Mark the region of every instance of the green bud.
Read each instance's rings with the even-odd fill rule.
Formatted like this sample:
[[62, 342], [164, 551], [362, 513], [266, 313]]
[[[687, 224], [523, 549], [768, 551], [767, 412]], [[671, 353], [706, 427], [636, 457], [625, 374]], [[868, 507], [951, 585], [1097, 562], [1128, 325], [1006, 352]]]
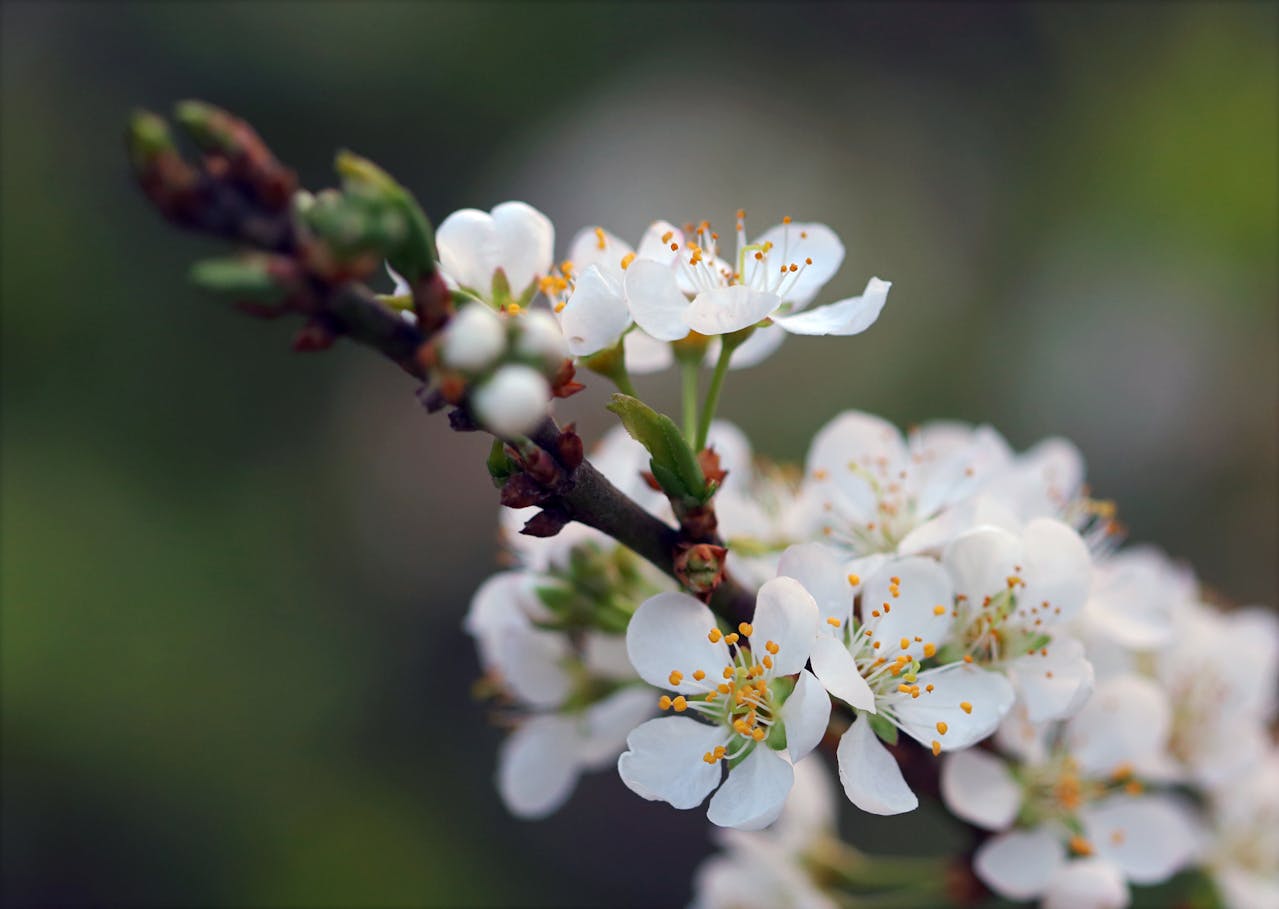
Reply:
[[204, 290], [232, 297], [238, 300], [275, 304], [282, 302], [287, 293], [271, 270], [269, 257], [248, 255], [240, 257], [220, 258], [203, 260], [194, 264], [190, 272], [191, 281]]
[[675, 423], [668, 417], [655, 411], [634, 397], [614, 393], [607, 409], [618, 416], [629, 434], [646, 448], [652, 457], [651, 466], [655, 476], [666, 492], [675, 497], [688, 500], [691, 505], [704, 504], [709, 498], [707, 483], [694, 453]]
[[175, 118], [201, 149], [207, 152], [218, 152], [229, 155], [234, 155], [240, 151], [240, 145], [237, 140], [234, 119], [228, 112], [199, 100], [187, 100], [178, 103], [175, 107]]
[[157, 155], [170, 152], [176, 153], [176, 146], [171, 132], [165, 120], [158, 115], [146, 110], [135, 110], [130, 118], [126, 134], [126, 139], [130, 159], [135, 171], [141, 172], [147, 168]]
[[379, 208], [393, 212], [399, 226], [395, 242], [388, 245], [385, 254], [390, 265], [412, 285], [429, 276], [436, 270], [437, 256], [432, 225], [416, 200], [409, 191], [373, 162], [344, 149], [336, 157], [335, 168], [343, 180], [344, 188], [349, 196], [364, 197]]

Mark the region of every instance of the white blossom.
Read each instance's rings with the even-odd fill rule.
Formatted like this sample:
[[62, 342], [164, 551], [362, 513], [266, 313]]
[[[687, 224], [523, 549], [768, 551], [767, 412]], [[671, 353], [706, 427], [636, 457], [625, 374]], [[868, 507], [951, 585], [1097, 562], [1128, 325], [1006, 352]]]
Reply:
[[549, 273], [553, 261], [554, 227], [544, 214], [524, 202], [511, 201], [499, 204], [488, 213], [473, 209], [462, 209], [448, 216], [438, 227], [435, 236], [441, 272], [449, 284], [496, 307], [516, 305], [531, 298], [536, 291], [536, 279]]
[[501, 367], [479, 384], [471, 393], [470, 401], [475, 415], [484, 427], [501, 437], [510, 437], [524, 434], [532, 429], [545, 417], [551, 394], [549, 384], [541, 372], [523, 364], [508, 364]]
[[[633, 730], [617, 766], [625, 785], [646, 799], [664, 801], [682, 810], [696, 807], [718, 787], [709, 804], [708, 818], [718, 826], [758, 830], [772, 823], [781, 812], [793, 782], [792, 764], [807, 755], [825, 733], [831, 702], [821, 686], [805, 668], [816, 632], [817, 608], [811, 596], [794, 580], [778, 577], [760, 588], [753, 620], [724, 635], [707, 606], [682, 593], [661, 594], [646, 601], [633, 616], [627, 631], [628, 654], [638, 674], [652, 685], [675, 692], [661, 697], [659, 706], [680, 715], [652, 720]], [[730, 767], [722, 787], [723, 766]]]

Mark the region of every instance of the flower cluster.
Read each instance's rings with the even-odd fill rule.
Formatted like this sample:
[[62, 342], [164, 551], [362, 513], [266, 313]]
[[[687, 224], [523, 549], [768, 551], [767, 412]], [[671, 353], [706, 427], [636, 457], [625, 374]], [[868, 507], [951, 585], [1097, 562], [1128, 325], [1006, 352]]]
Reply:
[[[484, 674], [474, 689], [509, 731], [498, 754], [497, 791], [516, 816], [541, 818], [565, 804], [582, 772], [612, 768], [637, 796], [689, 811], [704, 804], [723, 849], [695, 877], [695, 906], [969, 905], [985, 895], [1058, 907], [1125, 907], [1136, 888], [1159, 888], [1150, 900], [1255, 909], [1279, 905], [1279, 754], [1274, 737], [1279, 626], [1272, 611], [1223, 607], [1188, 568], [1149, 546], [1124, 546], [1114, 504], [1089, 495], [1082, 456], [1067, 440], [1049, 439], [1019, 453], [993, 427], [935, 422], [905, 432], [873, 415], [848, 410], [817, 431], [801, 470], [760, 460], [742, 431], [715, 418], [728, 373], [763, 361], [789, 335], [857, 336], [881, 317], [890, 284], [872, 277], [860, 295], [825, 303], [818, 297], [844, 261], [844, 245], [827, 225], [790, 219], [754, 235], [738, 210], [728, 243], [710, 223], [653, 222], [634, 248], [600, 226], [580, 230], [559, 260], [551, 220], [524, 202], [453, 213], [434, 230], [412, 194], [369, 160], [340, 153], [341, 188], [307, 193], [248, 124], [208, 104], [183, 102], [175, 116], [202, 156], [185, 160], [162, 117], [140, 111], [129, 125], [130, 158], [145, 193], [172, 222], [247, 245], [241, 255], [199, 263], [194, 280], [257, 317], [302, 316], [295, 350], [322, 351], [344, 335], [378, 350], [423, 384], [418, 395], [431, 412], [449, 405], [452, 428], [494, 435], [485, 466], [500, 492], [511, 567], [481, 585], [465, 620]], [[975, 840], [965, 856], [949, 859], [868, 857], [838, 839], [836, 806], [874, 815], [907, 814], [934, 794]], [[559, 426], [549, 404], [579, 390], [588, 371], [618, 387], [606, 409], [621, 422], [589, 452], [574, 425]], [[678, 368], [683, 400], [679, 423], [641, 400], [631, 375]], [[366, 284], [385, 262], [397, 285], [381, 295]], [[834, 758], [842, 799], [825, 765]]]
[[[1278, 759], [1270, 734], [1279, 661], [1279, 629], [1263, 610], [1221, 612], [1207, 603], [1192, 573], [1151, 547], [1123, 546], [1113, 504], [1088, 496], [1081, 453], [1065, 439], [1050, 439], [1019, 453], [992, 427], [933, 422], [904, 433], [877, 416], [847, 411], [816, 432], [801, 473], [757, 459], [741, 430], [712, 418], [716, 384], [704, 418], [670, 430], [697, 460], [694, 481], [675, 480], [661, 448], [630, 422], [607, 435], [592, 459], [605, 476], [659, 521], [676, 524], [753, 594], [749, 616], [713, 609], [714, 583], [677, 588], [597, 530], [574, 523], [549, 540], [514, 533], [529, 514], [508, 510], [504, 525], [521, 570], [499, 574], [478, 591], [467, 623], [493, 687], [512, 703], [515, 728], [499, 759], [498, 791], [517, 815], [541, 816], [564, 802], [579, 771], [615, 765], [623, 783], [641, 797], [689, 810], [704, 803], [727, 848], [697, 876], [697, 905], [839, 905], [839, 887], [865, 887], [872, 863], [839, 841], [818, 744], [829, 743], [846, 800], [870, 815], [910, 813], [920, 802], [902, 767], [911, 747], [937, 765], [946, 809], [982, 835], [970, 872], [997, 896], [1058, 906], [1124, 906], [1131, 886], [1154, 886], [1192, 868], [1210, 876], [1231, 906], [1271, 905], [1279, 864], [1272, 786]], [[509, 202], [492, 211], [453, 214], [439, 229], [441, 265], [450, 285], [470, 299], [444, 332], [443, 362], [478, 375], [511, 349], [486, 336], [546, 337], [546, 363], [565, 353], [633, 392], [627, 373], [715, 364], [717, 382], [728, 368], [758, 363], [789, 333], [849, 335], [870, 327], [883, 306], [889, 284], [874, 278], [860, 297], [811, 307], [845, 254], [829, 227], [789, 220], [750, 240], [738, 211], [734, 257], [726, 260], [712, 225], [654, 222], [634, 248], [598, 226], [577, 234], [564, 261], [554, 262], [551, 223], [529, 207]], [[494, 375], [473, 399], [477, 418], [498, 427], [487, 393], [539, 417], [550, 394], [506, 396]]]

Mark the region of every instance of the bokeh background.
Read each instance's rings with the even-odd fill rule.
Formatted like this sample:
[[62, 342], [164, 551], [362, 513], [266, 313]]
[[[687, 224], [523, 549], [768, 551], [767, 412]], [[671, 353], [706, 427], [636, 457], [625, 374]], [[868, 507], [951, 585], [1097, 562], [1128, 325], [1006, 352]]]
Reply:
[[[686, 900], [690, 871], [709, 847], [704, 817], [635, 800], [611, 774], [587, 780], [566, 810], [542, 825], [510, 820], [490, 785], [499, 735], [469, 695], [477, 664], [458, 625], [472, 591], [495, 565], [496, 505], [481, 462], [484, 444], [423, 416], [403, 375], [350, 345], [310, 357], [289, 354], [290, 326], [247, 321], [196, 294], [184, 281], [188, 263], [219, 248], [165, 227], [128, 182], [119, 134], [130, 108], [201, 96], [249, 117], [313, 188], [329, 183], [332, 151], [347, 145], [385, 164], [436, 214], [521, 197], [551, 214], [563, 240], [589, 222], [635, 237], [651, 218], [726, 220], [741, 205], [760, 229], [786, 214], [833, 224], [849, 251], [831, 294], [851, 295], [873, 274], [896, 282], [888, 308], [872, 332], [852, 340], [791, 341], [765, 366], [735, 376], [723, 408], [770, 457], [799, 459], [812, 432], [842, 407], [864, 407], [906, 424], [938, 416], [993, 422], [1020, 448], [1049, 433], [1070, 436], [1087, 452], [1095, 491], [1117, 499], [1133, 534], [1194, 562], [1204, 580], [1234, 601], [1276, 603], [1277, 16], [1274, 4], [1221, 3], [1044, 5], [808, 4], [5, 2], [0, 10], [3, 339], [3, 891], [9, 905], [160, 906], [673, 905]], [[847, 817], [853, 839], [924, 850], [946, 846], [944, 824], [877, 822]], [[604, 428], [598, 388], [565, 407], [593, 433]], [[659, 405], [674, 406], [674, 386], [658, 379], [640, 386]]]

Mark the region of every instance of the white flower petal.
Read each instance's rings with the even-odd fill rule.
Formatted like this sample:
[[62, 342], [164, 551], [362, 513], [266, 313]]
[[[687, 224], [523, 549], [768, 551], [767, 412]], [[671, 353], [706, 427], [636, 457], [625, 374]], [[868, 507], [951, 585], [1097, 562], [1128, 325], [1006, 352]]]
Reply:
[[759, 589], [752, 624], [751, 641], [758, 659], [762, 658], [763, 646], [770, 641], [778, 645], [777, 653], [773, 654], [772, 676], [789, 675], [800, 671], [807, 662], [814, 642], [817, 636], [818, 610], [813, 598], [798, 581], [787, 577], [778, 577], [767, 582]]
[[1190, 862], [1195, 850], [1196, 835], [1183, 810], [1166, 797], [1117, 795], [1083, 807], [1079, 813], [1087, 838], [1099, 856], [1117, 864], [1128, 880], [1139, 885], [1150, 885], [1164, 881]]
[[524, 572], [510, 571], [496, 574], [486, 580], [474, 594], [464, 621], [464, 630], [475, 638], [481, 666], [487, 671], [496, 669], [500, 660], [499, 643], [503, 634], [510, 628], [525, 628], [529, 626], [529, 616], [523, 606], [529, 601], [528, 590], [532, 576]]
[[964, 598], [975, 607], [979, 607], [984, 599], [1006, 589], [1007, 578], [1013, 575], [1023, 555], [1022, 543], [1017, 534], [1003, 528], [992, 526], [982, 526], [959, 535], [945, 549], [943, 561], [953, 582], [955, 595]]
[[661, 371], [671, 366], [674, 361], [673, 351], [667, 342], [658, 340], [649, 335], [641, 329], [637, 328], [627, 332], [623, 339], [627, 371], [634, 375], [647, 374]]
[[610, 232], [600, 227], [593, 226], [584, 228], [576, 234], [569, 247], [568, 257], [579, 274], [592, 267], [598, 267], [606, 274], [610, 275], [620, 273], [620, 263], [623, 257], [632, 251], [630, 246]]
[[686, 309], [685, 320], [688, 326], [704, 335], [720, 335], [743, 329], [760, 321], [774, 311], [780, 303], [776, 295], [739, 285], [701, 292]]
[[510, 811], [521, 818], [538, 819], [553, 813], [566, 801], [576, 784], [579, 771], [574, 750], [576, 742], [571, 723], [563, 717], [553, 715], [531, 718], [508, 736], [498, 751], [497, 790]]
[[714, 420], [711, 425], [707, 434], [707, 445], [714, 449], [719, 458], [721, 468], [728, 472], [723, 488], [734, 488], [746, 485], [753, 474], [753, 453], [750, 441], [742, 430], [730, 422], [723, 420]]
[[1082, 609], [1092, 584], [1091, 559], [1086, 544], [1072, 528], [1057, 520], [1040, 518], [1028, 523], [1023, 531], [1022, 542], [1024, 553], [1021, 573], [1026, 586], [1017, 593], [1018, 610], [1016, 614], [1028, 623], [1042, 617], [1045, 622], [1061, 623], [1069, 620]]
[[813, 672], [829, 693], [856, 708], [876, 713], [875, 696], [858, 669], [854, 658], [843, 641], [829, 635], [819, 635], [815, 642], [810, 656]]
[[710, 801], [707, 816], [710, 821], [718, 826], [746, 830], [760, 830], [772, 823], [780, 814], [793, 784], [794, 775], [791, 763], [779, 753], [765, 746], [757, 745], [742, 762], [730, 770], [727, 779]]
[[666, 221], [659, 220], [652, 223], [647, 229], [636, 250], [637, 258], [653, 260], [664, 265], [671, 265], [677, 257], [677, 251], [670, 248], [673, 243], [682, 248], [684, 244], [683, 231]]
[[530, 625], [522, 628], [512, 627], [504, 630], [497, 638], [496, 655], [497, 659], [496, 668], [506, 685], [524, 702], [541, 707], [555, 707], [563, 703], [572, 688], [572, 679], [564, 665], [572, 650], [566, 635], [535, 628]]
[[811, 752], [820, 742], [826, 731], [831, 712], [830, 697], [821, 683], [808, 670], [800, 670], [795, 687], [783, 706], [783, 717], [786, 733], [788, 755], [792, 761], [798, 762]]
[[582, 643], [582, 663], [592, 676], [610, 680], [629, 681], [634, 680], [638, 677], [630, 663], [626, 648], [626, 641], [624, 635], [592, 631], [584, 633]]
[[[713, 644], [708, 638], [709, 632], [716, 627], [714, 616], [706, 606], [687, 594], [670, 592], [656, 595], [643, 603], [631, 619], [626, 634], [628, 656], [640, 677], [655, 687], [680, 691], [685, 694], [704, 692], [705, 688], [692, 679], [692, 674], [699, 669], [713, 677], [732, 662], [727, 646], [722, 639]], [[669, 680], [672, 671], [679, 671], [685, 678], [679, 685], [672, 685]]]
[[1122, 765], [1139, 765], [1161, 757], [1171, 729], [1171, 708], [1166, 693], [1157, 683], [1139, 676], [1125, 675], [1111, 678], [1098, 685], [1091, 698], [1067, 724], [1064, 738], [1068, 749], [1085, 773], [1092, 775], [1107, 775]]
[[866, 466], [881, 463], [895, 465], [904, 463], [910, 455], [897, 428], [880, 417], [857, 411], [847, 411], [832, 419], [818, 432], [810, 446], [805, 465], [806, 476], [827, 495], [838, 495], [841, 502], [853, 512], [873, 521], [878, 497], [862, 472]]
[[861, 296], [849, 298], [790, 315], [773, 316], [773, 321], [789, 333], [803, 335], [819, 335], [850, 336], [858, 334], [871, 327], [878, 318], [886, 302], [891, 283], [873, 277]]
[[615, 344], [630, 324], [630, 312], [620, 287], [608, 280], [598, 268], [593, 266], [580, 273], [572, 295], [558, 316], [568, 343], [569, 352], [576, 356], [587, 356]]
[[925, 557], [909, 557], [888, 561], [864, 583], [861, 601], [861, 620], [871, 630], [875, 641], [881, 642], [880, 655], [890, 659], [901, 653], [908, 653], [914, 658], [923, 659], [927, 644], [939, 647], [946, 642], [954, 619], [952, 611], [953, 595], [950, 578], [939, 563]]
[[719, 745], [727, 745], [728, 739], [724, 727], [704, 724], [685, 717], [661, 717], [644, 723], [633, 730], [627, 738], [627, 750], [618, 758], [618, 768], [622, 781], [635, 793], [650, 801], [664, 801], [679, 809], [690, 809], [700, 804], [722, 778], [721, 762], [707, 763], [703, 756]]
[[794, 763], [794, 784], [782, 814], [771, 830], [780, 845], [792, 854], [799, 854], [809, 849], [817, 838], [836, 835], [839, 804], [836, 798], [831, 772], [821, 756], [814, 755], [809, 758]]
[[548, 275], [553, 262], [554, 238], [554, 226], [543, 213], [523, 202], [512, 201], [500, 204], [492, 209], [492, 217], [501, 251], [498, 266], [504, 269], [512, 292], [516, 297], [521, 296], [537, 277]]
[[[778, 350], [785, 340], [787, 333], [775, 325], [766, 325], [758, 328], [742, 343], [734, 350], [731, 356], [729, 368], [733, 370], [749, 368], [760, 364]], [[717, 349], [713, 355], [718, 356]], [[712, 352], [708, 350], [708, 358]]]
[[463, 209], [450, 214], [437, 228], [435, 238], [441, 268], [445, 275], [460, 286], [471, 290], [487, 298], [491, 291], [493, 272], [499, 267], [502, 248], [495, 223], [490, 214], [474, 209]]
[[[755, 240], [754, 245], [773, 244], [766, 258], [772, 272], [779, 266], [795, 263], [803, 268], [786, 294], [784, 299], [801, 307], [811, 301], [838, 270], [845, 256], [845, 250], [837, 234], [825, 224], [792, 222], [773, 226]], [[805, 259], [812, 259], [812, 264], [805, 264]]]
[[1057, 835], [1049, 829], [1042, 827], [1029, 831], [1015, 831], [999, 835], [985, 842], [978, 850], [974, 858], [974, 871], [983, 882], [1001, 896], [1014, 900], [1027, 900], [1035, 898], [1044, 892], [1049, 881], [1066, 859], [1064, 846]]
[[[943, 750], [955, 750], [968, 747], [992, 734], [1014, 704], [1014, 691], [1005, 676], [965, 663], [953, 663], [919, 673], [916, 684], [925, 690], [916, 698], [905, 695], [894, 695], [892, 703], [898, 726], [922, 744], [930, 746], [935, 740]], [[940, 731], [939, 724], [944, 724], [946, 733]], [[927, 692], [927, 685], [933, 685], [933, 691]]]
[[1078, 711], [1091, 695], [1094, 687], [1094, 668], [1086, 657], [1083, 645], [1076, 639], [1063, 635], [1054, 635], [1050, 643], [1042, 648], [1013, 660], [1007, 667], [1007, 671], [1027, 712], [1030, 723], [1040, 723], [1068, 718]]
[[615, 762], [623, 748], [631, 731], [655, 713], [656, 707], [650, 691], [641, 688], [629, 687], [617, 691], [589, 707], [579, 719], [576, 730], [578, 738], [577, 756], [584, 768], [599, 769]]
[[940, 777], [941, 792], [947, 808], [958, 817], [984, 829], [997, 831], [1006, 829], [1012, 825], [1022, 802], [1021, 789], [1004, 761], [990, 753], [976, 748], [970, 748], [947, 755], [943, 762]]
[[649, 260], [637, 259], [625, 272], [624, 289], [633, 319], [640, 328], [657, 340], [666, 341], [680, 340], [688, 334], [689, 326], [685, 318], [688, 301], [677, 285], [674, 271], [668, 267]]
[[1104, 859], [1095, 856], [1063, 863], [1048, 881], [1041, 905], [1042, 909], [1123, 909], [1130, 904], [1130, 894], [1122, 874], [1116, 866]]
[[509, 363], [500, 367], [471, 393], [470, 400], [475, 415], [483, 425], [497, 435], [508, 438], [528, 432], [544, 418], [550, 398], [550, 387], [543, 375], [529, 366], [517, 363]]
[[906, 783], [895, 759], [875, 734], [867, 717], [862, 715], [856, 718], [841, 738], [837, 751], [840, 779], [848, 799], [860, 809], [876, 815], [894, 815], [914, 810], [918, 805], [918, 799]]
[[834, 550], [820, 543], [803, 543], [789, 547], [783, 552], [778, 565], [778, 575], [796, 579], [811, 594], [818, 606], [820, 619], [826, 630], [835, 630], [826, 620], [832, 618], [839, 621], [839, 628], [843, 628], [852, 616], [853, 590], [849, 583], [844, 559]]

